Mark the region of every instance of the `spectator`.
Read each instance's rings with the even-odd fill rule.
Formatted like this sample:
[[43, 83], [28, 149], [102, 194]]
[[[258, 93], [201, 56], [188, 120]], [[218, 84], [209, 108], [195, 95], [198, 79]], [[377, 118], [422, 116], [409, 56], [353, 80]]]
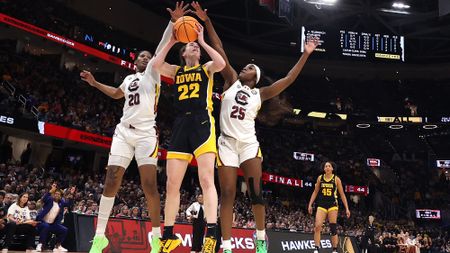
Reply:
[[0, 238], [2, 238], [4, 234], [4, 229], [7, 223], [7, 216], [6, 218], [7, 213], [7, 209], [3, 201], [5, 196], [5, 192], [4, 191], [0, 191]]
[[131, 209], [131, 214], [130, 218], [133, 219], [137, 219], [137, 220], [141, 219], [139, 211], [139, 207], [136, 207], [136, 206]]
[[17, 202], [12, 204], [9, 208], [7, 218], [8, 218], [8, 222], [5, 228], [5, 233], [6, 235], [2, 251], [2, 253], [6, 253], [12, 241], [14, 234], [21, 234], [25, 235], [26, 239], [26, 245], [27, 251], [33, 250], [34, 248], [35, 227], [38, 223], [31, 219], [29, 210], [27, 206], [29, 194], [25, 192], [20, 194]]
[[120, 213], [116, 215], [116, 218], [130, 218], [130, 211], [127, 205], [123, 205], [120, 210]]
[[28, 142], [27, 147], [22, 153], [20, 157], [22, 167], [23, 166], [29, 164], [30, 162], [31, 155], [32, 151], [31, 147], [31, 143], [29, 143]]
[[203, 194], [198, 194], [196, 202], [192, 203], [186, 211], [186, 216], [187, 214], [188, 221], [192, 221], [193, 230], [192, 241], [193, 239], [191, 250], [191, 252], [199, 252], [202, 250], [203, 240], [205, 232], [206, 223], [205, 219], [203, 201]]
[[8, 207], [7, 206], [4, 202], [6, 194], [5, 191], [0, 191], [0, 219], [5, 216], [6, 216]]
[[36, 248], [36, 252], [41, 252], [44, 245], [46, 244], [49, 234], [52, 233], [56, 234], [56, 244], [54, 250], [64, 252], [68, 249], [63, 248], [61, 244], [63, 243], [67, 234], [68, 229], [61, 224], [64, 214], [64, 208], [72, 206], [72, 199], [75, 192], [75, 187], [70, 188], [70, 194], [67, 200], [62, 198], [63, 191], [57, 188], [56, 183], [53, 183], [50, 191], [43, 196], [43, 209], [38, 213], [37, 220], [41, 222], [38, 226], [39, 237], [39, 243]]
[[36, 202], [34, 201], [29, 201], [28, 203], [28, 207], [30, 212], [30, 216], [32, 220], [36, 220], [38, 213], [37, 209], [36, 208]]

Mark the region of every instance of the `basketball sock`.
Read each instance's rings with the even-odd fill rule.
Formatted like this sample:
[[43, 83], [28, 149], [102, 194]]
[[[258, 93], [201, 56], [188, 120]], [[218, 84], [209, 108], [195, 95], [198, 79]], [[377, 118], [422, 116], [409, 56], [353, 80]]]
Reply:
[[152, 227], [152, 238], [160, 238], [161, 236], [161, 228], [159, 227]]
[[103, 195], [102, 196], [100, 202], [98, 217], [97, 226], [95, 235], [98, 236], [104, 236], [107, 224], [112, 208], [114, 204], [115, 197], [107, 197]]
[[163, 238], [165, 239], [169, 238], [173, 236], [173, 230], [174, 226], [166, 226], [164, 227]]
[[228, 240], [223, 240], [222, 243], [223, 250], [232, 250], [231, 240], [230, 239]]
[[337, 252], [337, 247], [333, 247], [333, 252]]
[[208, 223], [207, 226], [207, 231], [206, 236], [211, 236], [215, 237], [216, 236], [216, 232], [217, 224], [215, 223]]
[[256, 230], [256, 239], [259, 240], [265, 240], [265, 236], [266, 236], [265, 230]]

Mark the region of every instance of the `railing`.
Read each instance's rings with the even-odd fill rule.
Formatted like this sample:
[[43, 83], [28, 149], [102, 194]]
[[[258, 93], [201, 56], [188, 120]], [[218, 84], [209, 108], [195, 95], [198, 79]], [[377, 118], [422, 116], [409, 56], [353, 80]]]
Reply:
[[18, 98], [18, 101], [22, 104], [25, 109], [27, 101], [27, 100], [21, 93]]
[[16, 88], [9, 82], [5, 80], [5, 81], [2, 82], [2, 86], [11, 94], [9, 95], [14, 95], [16, 90]]
[[[3, 81], [1, 84], [4, 89], [8, 92], [10, 96], [16, 97], [16, 90], [15, 86], [11, 83], [7, 81]], [[18, 100], [22, 105], [24, 109], [26, 109], [27, 103], [27, 99], [24, 95], [20, 94], [17, 96]], [[37, 107], [33, 106], [31, 106], [30, 111], [37, 119], [38, 117], [39, 112]]]

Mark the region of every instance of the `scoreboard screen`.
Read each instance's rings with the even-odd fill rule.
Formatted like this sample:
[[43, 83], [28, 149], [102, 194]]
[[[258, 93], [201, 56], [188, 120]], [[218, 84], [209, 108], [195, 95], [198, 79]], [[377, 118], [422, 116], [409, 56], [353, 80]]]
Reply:
[[420, 209], [416, 209], [416, 218], [421, 219], [440, 219], [441, 217], [440, 210], [421, 209]]
[[332, 58], [334, 56], [337, 58], [362, 59], [371, 61], [374, 60], [405, 61], [405, 41], [403, 36], [383, 34], [379, 33], [363, 32], [347, 30], [316, 30], [307, 28], [303, 26], [301, 33], [301, 51], [304, 52], [304, 45], [306, 41], [313, 37], [317, 37], [319, 40], [319, 45], [316, 49], [316, 51], [324, 53]]

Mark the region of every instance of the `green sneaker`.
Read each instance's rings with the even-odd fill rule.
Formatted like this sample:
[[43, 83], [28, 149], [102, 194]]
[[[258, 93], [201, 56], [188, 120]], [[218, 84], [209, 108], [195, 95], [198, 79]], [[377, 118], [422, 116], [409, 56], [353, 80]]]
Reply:
[[160, 251], [161, 243], [160, 238], [156, 237], [152, 237], [151, 246], [151, 252], [149, 253], [159, 253]]
[[93, 242], [90, 250], [89, 253], [102, 253], [104, 248], [105, 248], [108, 246], [109, 242], [106, 236], [96, 236], [98, 235], [94, 236]]
[[223, 253], [232, 253], [232, 251], [230, 250], [224, 250]]
[[267, 253], [267, 245], [265, 240], [257, 240], [256, 243], [256, 253]]

